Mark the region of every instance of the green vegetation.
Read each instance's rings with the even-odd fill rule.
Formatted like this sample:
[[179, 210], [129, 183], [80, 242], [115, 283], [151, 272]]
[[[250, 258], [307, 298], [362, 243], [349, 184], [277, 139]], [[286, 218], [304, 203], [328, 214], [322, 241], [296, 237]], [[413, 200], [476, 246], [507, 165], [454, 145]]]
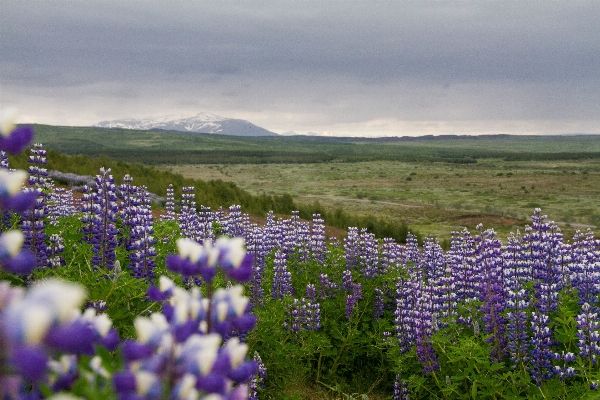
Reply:
[[483, 158], [496, 158], [514, 161], [547, 160], [569, 160], [600, 159], [600, 141], [597, 136], [589, 135], [583, 136], [482, 136], [478, 137], [458, 136], [407, 138], [370, 138], [294, 137], [239, 137], [209, 134], [78, 127], [62, 127], [35, 125], [36, 140], [48, 147], [70, 154], [104, 155], [118, 159], [154, 165], [161, 164], [244, 164], [350, 162], [385, 160], [410, 162], [441, 161], [456, 164], [472, 164]]

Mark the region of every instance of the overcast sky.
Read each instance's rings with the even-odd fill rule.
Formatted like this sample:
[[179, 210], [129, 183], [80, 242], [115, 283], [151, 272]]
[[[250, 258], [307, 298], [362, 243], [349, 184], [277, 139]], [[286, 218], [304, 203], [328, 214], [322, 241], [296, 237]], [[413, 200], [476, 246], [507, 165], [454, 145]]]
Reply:
[[105, 120], [171, 115], [190, 116], [203, 111], [226, 117], [246, 119], [273, 132], [311, 132], [358, 136], [398, 136], [432, 134], [535, 134], [600, 133], [600, 1], [451, 1], [263, 1], [0, 0], [0, 107], [17, 106], [23, 122], [86, 126]]

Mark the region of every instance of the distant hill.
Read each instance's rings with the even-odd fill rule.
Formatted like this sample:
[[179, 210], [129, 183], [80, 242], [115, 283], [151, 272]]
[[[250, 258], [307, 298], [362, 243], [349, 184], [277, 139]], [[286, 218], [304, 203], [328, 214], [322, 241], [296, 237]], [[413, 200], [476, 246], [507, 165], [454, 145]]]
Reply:
[[128, 129], [143, 130], [157, 130], [202, 133], [226, 135], [239, 136], [279, 136], [275, 133], [267, 130], [251, 123], [245, 120], [225, 118], [209, 113], [200, 113], [194, 116], [181, 118], [173, 117], [154, 117], [142, 119], [127, 119], [99, 122], [95, 127]]

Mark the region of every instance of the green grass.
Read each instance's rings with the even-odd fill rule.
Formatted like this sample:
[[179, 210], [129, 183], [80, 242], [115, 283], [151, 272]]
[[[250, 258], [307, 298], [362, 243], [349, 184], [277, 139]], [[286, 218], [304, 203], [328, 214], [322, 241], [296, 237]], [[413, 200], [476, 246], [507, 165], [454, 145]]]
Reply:
[[231, 182], [253, 194], [281, 194], [285, 192], [292, 194], [296, 203], [308, 204], [317, 200], [327, 208], [342, 208], [348, 212], [363, 215], [369, 214], [406, 224], [424, 234], [432, 234], [439, 237], [448, 237], [451, 231], [465, 227], [472, 229], [480, 222], [504, 234], [523, 227], [534, 208], [539, 207], [554, 220], [560, 222], [566, 233], [598, 225], [600, 213], [597, 201], [600, 196], [600, 163], [594, 160], [582, 161], [527, 162], [486, 159], [474, 164], [422, 163], [380, 161], [353, 163], [252, 165], [169, 165], [164, 169], [195, 179], [220, 179]]

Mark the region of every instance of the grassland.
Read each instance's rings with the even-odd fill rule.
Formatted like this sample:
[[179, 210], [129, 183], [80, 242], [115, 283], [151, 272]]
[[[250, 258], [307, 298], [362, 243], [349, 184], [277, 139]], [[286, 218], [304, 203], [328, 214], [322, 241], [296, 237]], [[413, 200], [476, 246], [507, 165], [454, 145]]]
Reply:
[[600, 224], [600, 165], [597, 161], [513, 162], [487, 158], [474, 164], [418, 163], [379, 161], [352, 163], [251, 165], [173, 165], [166, 167], [169, 171], [198, 179], [231, 181], [251, 193], [279, 194], [286, 192], [292, 194], [298, 203], [308, 203], [317, 200], [325, 206], [335, 208], [340, 207], [350, 212], [380, 216], [405, 223], [423, 233], [446, 237], [452, 231], [464, 226], [472, 228], [481, 221], [487, 227], [492, 226], [503, 234], [522, 226], [535, 207], [540, 207], [552, 219], [560, 222], [567, 232]]
[[423, 234], [447, 239], [452, 231], [465, 227], [472, 229], [480, 222], [497, 230], [502, 237], [524, 225], [535, 207], [541, 207], [551, 220], [559, 221], [567, 238], [576, 230], [600, 226], [600, 136], [511, 136], [388, 138], [375, 139], [302, 137], [250, 138], [200, 134], [36, 126], [37, 140], [50, 148], [70, 154], [102, 155], [122, 160], [139, 162], [182, 175], [187, 178], [231, 182], [252, 194], [280, 195], [289, 192], [297, 204], [311, 204], [317, 201], [329, 210], [340, 208], [357, 215], [368, 215], [408, 225]]

